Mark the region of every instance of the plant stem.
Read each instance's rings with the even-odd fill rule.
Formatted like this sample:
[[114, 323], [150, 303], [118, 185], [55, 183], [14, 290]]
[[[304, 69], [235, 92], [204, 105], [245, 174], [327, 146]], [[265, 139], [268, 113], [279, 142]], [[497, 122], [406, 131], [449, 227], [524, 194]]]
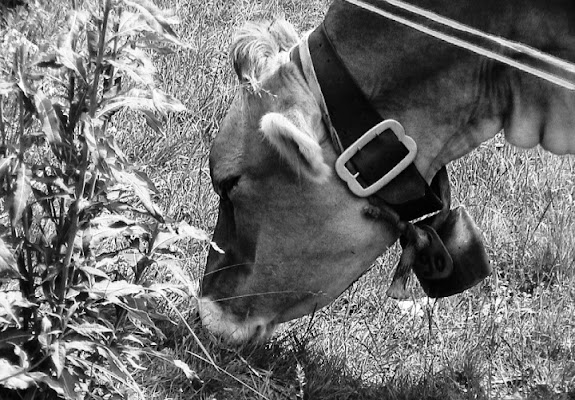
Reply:
[[58, 289], [58, 298], [60, 305], [59, 313], [62, 317], [65, 306], [65, 296], [68, 284], [69, 274], [71, 266], [70, 265], [74, 247], [74, 242], [78, 227], [78, 199], [70, 205], [69, 214], [70, 223], [67, 233], [66, 252], [62, 267], [62, 272], [60, 286]]
[[103, 19], [99, 39], [98, 52], [94, 74], [94, 78], [90, 101], [90, 117], [94, 118], [97, 105], [97, 97], [100, 77], [102, 69], [102, 61], [104, 56], [105, 46], [105, 39], [107, 27], [109, 16], [111, 9], [111, 0], [106, 0]]
[[0, 134], [1, 138], [0, 147], [0, 156], [5, 158], [6, 154], [6, 133], [3, 114], [3, 96], [0, 96]]
[[76, 187], [76, 200], [70, 205], [69, 212], [69, 227], [67, 233], [67, 244], [66, 253], [62, 268], [62, 279], [61, 286], [59, 289], [60, 312], [59, 313], [62, 317], [65, 310], [65, 296], [69, 283], [70, 272], [73, 267], [71, 264], [71, 260], [74, 249], [74, 243], [79, 227], [79, 218], [80, 202], [82, 201], [85, 187], [88, 161], [88, 147], [84, 141], [82, 149], [82, 163], [79, 180]]

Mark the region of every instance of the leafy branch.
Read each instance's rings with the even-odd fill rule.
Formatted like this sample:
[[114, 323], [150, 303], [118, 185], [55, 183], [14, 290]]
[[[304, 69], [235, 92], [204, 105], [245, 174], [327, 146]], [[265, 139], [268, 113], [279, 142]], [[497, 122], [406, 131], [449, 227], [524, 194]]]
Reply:
[[[37, 40], [28, 28], [53, 16], [32, 3], [10, 16], [0, 31], [0, 118], [0, 192], [4, 200], [0, 203], [0, 397], [15, 392], [26, 398], [99, 398], [106, 393], [142, 395], [130, 372], [140, 368], [138, 361], [141, 350], [163, 335], [155, 322], [167, 319], [157, 312], [158, 302], [169, 294], [190, 295], [194, 286], [179, 266], [175, 245], [182, 240], [208, 240], [205, 233], [183, 222], [178, 223], [166, 218], [152, 199], [157, 191], [150, 179], [129, 162], [117, 144], [113, 134], [114, 115], [120, 110], [131, 110], [140, 114], [156, 134], [163, 134], [161, 121], [168, 113], [185, 111], [185, 106], [156, 86], [152, 53], [169, 54], [174, 46], [182, 46], [172, 27], [178, 20], [148, 0], [92, 0], [73, 5], [58, 36]], [[146, 280], [146, 270], [158, 264], [171, 269], [184, 285], [152, 284]], [[191, 372], [173, 363], [192, 377]]]

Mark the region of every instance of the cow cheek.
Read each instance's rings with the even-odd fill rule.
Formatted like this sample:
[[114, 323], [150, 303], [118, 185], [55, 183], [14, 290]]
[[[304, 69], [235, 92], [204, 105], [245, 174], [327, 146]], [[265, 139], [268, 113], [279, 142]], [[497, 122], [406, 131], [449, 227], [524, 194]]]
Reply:
[[229, 250], [222, 254], [211, 248], [208, 258], [207, 264], [211, 269], [204, 274], [202, 285], [202, 296], [210, 298], [219, 303], [221, 307], [239, 316], [240, 304], [244, 302], [238, 294], [238, 289], [244, 286], [247, 278], [252, 274], [252, 267], [250, 262], [242, 262], [235, 257], [233, 251]]
[[246, 245], [249, 241], [239, 242], [236, 227], [234, 207], [230, 201], [220, 201], [218, 220], [214, 231], [213, 240], [223, 251], [211, 248], [209, 252], [202, 284], [202, 297], [209, 298], [218, 303], [226, 313], [231, 313], [242, 319], [246, 316], [246, 303], [249, 299], [242, 296], [242, 288], [245, 288], [247, 279], [253, 272], [253, 246]]

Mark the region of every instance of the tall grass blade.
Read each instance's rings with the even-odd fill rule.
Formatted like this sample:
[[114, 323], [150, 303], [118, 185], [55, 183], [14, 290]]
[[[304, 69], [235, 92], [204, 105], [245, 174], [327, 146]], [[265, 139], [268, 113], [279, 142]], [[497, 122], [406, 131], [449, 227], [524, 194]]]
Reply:
[[17, 175], [17, 179], [15, 183], [15, 187], [13, 192], [8, 199], [9, 203], [10, 217], [12, 225], [16, 227], [21, 218], [24, 210], [27, 204], [27, 201], [31, 193], [31, 188], [29, 176], [29, 171], [26, 165], [22, 162], [18, 165]]

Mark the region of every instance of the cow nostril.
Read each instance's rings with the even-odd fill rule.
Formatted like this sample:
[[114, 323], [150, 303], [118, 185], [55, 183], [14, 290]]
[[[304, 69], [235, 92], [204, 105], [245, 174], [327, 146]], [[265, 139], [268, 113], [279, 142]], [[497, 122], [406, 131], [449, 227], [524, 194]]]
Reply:
[[276, 324], [272, 322], [264, 322], [262, 321], [256, 325], [254, 331], [253, 336], [252, 336], [255, 340], [262, 341], [269, 339], [275, 330]]
[[258, 324], [254, 332], [254, 336], [257, 340], [258, 339], [262, 338], [265, 333], [265, 328], [262, 324]]

